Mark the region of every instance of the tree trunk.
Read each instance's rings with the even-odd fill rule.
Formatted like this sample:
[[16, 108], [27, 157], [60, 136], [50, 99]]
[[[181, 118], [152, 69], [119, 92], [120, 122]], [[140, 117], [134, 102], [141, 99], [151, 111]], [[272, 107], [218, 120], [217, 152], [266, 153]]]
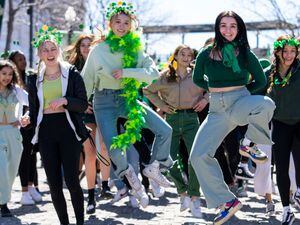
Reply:
[[10, 50], [12, 35], [13, 31], [13, 27], [14, 19], [16, 12], [13, 8], [13, 0], [8, 0], [8, 15], [7, 32], [6, 40], [5, 51], [6, 51]]

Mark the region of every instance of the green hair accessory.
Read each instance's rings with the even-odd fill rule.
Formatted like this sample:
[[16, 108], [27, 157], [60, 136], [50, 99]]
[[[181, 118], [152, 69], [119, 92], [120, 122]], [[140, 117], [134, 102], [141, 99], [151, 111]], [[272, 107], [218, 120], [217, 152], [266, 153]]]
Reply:
[[289, 38], [288, 40], [284, 39], [285, 40], [275, 41], [274, 44], [274, 50], [277, 50], [279, 48], [283, 48], [285, 45], [294, 46], [298, 48], [300, 46], [300, 42], [294, 38]]
[[3, 59], [8, 59], [9, 55], [10, 55], [10, 51], [6, 50], [8, 51], [5, 51], [1, 53], [0, 54], [0, 58]]
[[123, 1], [117, 1], [119, 2], [114, 2], [110, 3], [106, 10], [106, 19], [108, 20], [112, 19], [110, 18], [115, 15], [121, 13], [119, 12], [124, 12], [124, 13], [129, 15], [133, 15], [135, 14], [135, 10], [133, 9], [133, 5], [131, 3], [127, 3]]
[[54, 41], [59, 45], [61, 44], [62, 40], [62, 34], [55, 28], [45, 25], [43, 25], [39, 30], [39, 31], [35, 33], [35, 37], [33, 38], [32, 43], [35, 48], [38, 48], [44, 41], [49, 40]]

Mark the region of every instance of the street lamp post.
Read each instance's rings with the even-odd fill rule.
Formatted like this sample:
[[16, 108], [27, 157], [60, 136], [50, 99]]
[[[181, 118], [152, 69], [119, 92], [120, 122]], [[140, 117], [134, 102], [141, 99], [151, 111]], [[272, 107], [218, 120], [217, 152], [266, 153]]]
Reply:
[[65, 18], [68, 23], [69, 27], [68, 34], [68, 42], [69, 46], [71, 44], [71, 40], [73, 32], [72, 21], [73, 23], [76, 19], [76, 13], [73, 7], [71, 6], [69, 6], [65, 13]]
[[30, 25], [29, 28], [29, 63], [31, 69], [33, 65], [33, 47], [31, 41], [32, 43], [33, 35], [33, 4], [35, 0], [30, 0], [28, 1], [29, 5], [29, 9], [28, 7], [27, 13], [29, 16]]

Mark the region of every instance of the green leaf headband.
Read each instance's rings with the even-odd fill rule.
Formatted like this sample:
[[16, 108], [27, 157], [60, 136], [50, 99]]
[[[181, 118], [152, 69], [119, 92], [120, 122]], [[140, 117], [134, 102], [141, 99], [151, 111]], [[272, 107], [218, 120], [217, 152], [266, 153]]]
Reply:
[[8, 51], [5, 51], [0, 54], [0, 58], [3, 59], [8, 59], [9, 55], [10, 55], [10, 51], [6, 50]]
[[133, 15], [135, 14], [135, 10], [133, 9], [133, 5], [131, 3], [127, 3], [123, 1], [117, 1], [119, 2], [114, 2], [110, 3], [106, 10], [106, 19], [109, 20], [111, 19], [111, 17], [121, 12], [125, 12], [124, 13], [129, 15]]
[[32, 43], [35, 48], [38, 48], [44, 41], [49, 40], [55, 41], [58, 45], [60, 45], [62, 41], [62, 34], [55, 28], [45, 25], [43, 25], [42, 28], [39, 29], [39, 31], [35, 33], [35, 37], [33, 38]]
[[288, 40], [284, 39], [285, 40], [275, 41], [274, 44], [274, 50], [278, 49], [279, 48], [283, 48], [285, 45], [294, 46], [298, 48], [300, 46], [300, 42], [294, 38], [289, 38]]

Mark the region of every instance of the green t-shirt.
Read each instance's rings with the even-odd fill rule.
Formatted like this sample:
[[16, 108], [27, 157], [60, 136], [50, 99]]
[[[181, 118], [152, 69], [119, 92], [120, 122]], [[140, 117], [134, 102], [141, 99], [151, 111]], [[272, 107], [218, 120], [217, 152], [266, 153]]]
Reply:
[[[259, 90], [265, 87], [267, 82], [262, 68], [256, 56], [251, 50], [247, 50], [245, 58], [242, 54], [238, 54], [237, 58], [241, 72], [233, 72], [232, 68], [224, 66], [222, 62], [218, 60], [214, 60], [209, 57], [212, 47], [210, 46], [204, 49], [197, 55], [196, 63], [193, 75], [193, 80], [195, 84], [207, 90], [209, 87], [216, 88], [246, 85], [248, 89], [251, 93]], [[253, 81], [249, 83], [250, 77], [250, 73]]]
[[61, 76], [58, 76], [60, 77], [54, 80], [46, 80], [44, 77], [43, 84], [43, 95], [44, 109], [48, 108], [51, 101], [62, 97], [62, 91]]

